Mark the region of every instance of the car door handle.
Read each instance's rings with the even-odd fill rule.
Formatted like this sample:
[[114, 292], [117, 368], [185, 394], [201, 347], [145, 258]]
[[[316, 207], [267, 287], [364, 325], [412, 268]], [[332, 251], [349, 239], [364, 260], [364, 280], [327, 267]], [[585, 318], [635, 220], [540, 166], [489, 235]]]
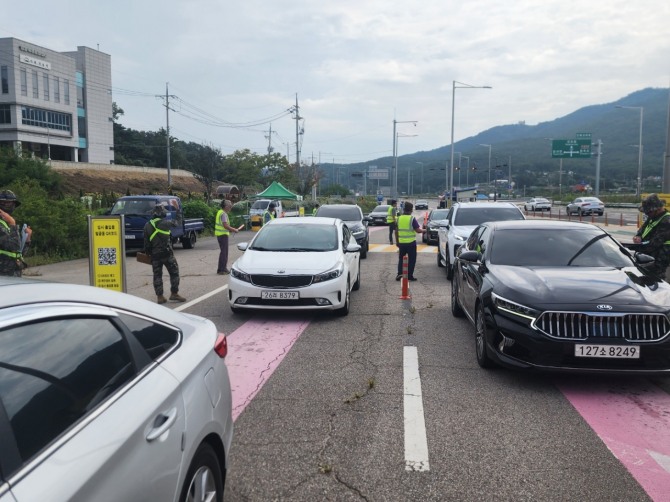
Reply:
[[146, 441], [151, 442], [155, 440], [165, 433], [176, 421], [178, 413], [177, 412], [177, 408], [175, 407], [168, 411], [169, 412], [159, 414], [154, 421], [154, 425], [146, 436]]

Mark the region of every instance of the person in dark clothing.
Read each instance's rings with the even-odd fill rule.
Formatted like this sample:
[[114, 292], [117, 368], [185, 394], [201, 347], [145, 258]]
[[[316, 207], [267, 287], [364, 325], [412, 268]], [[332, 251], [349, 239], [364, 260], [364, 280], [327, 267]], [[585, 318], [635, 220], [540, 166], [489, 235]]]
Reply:
[[173, 251], [170, 230], [174, 223], [166, 219], [167, 211], [163, 205], [156, 205], [152, 212], [152, 219], [144, 226], [144, 252], [151, 256], [153, 273], [153, 284], [157, 299], [157, 303], [162, 304], [167, 302], [163, 288], [163, 265], [167, 269], [170, 278], [171, 294], [168, 300], [180, 302], [187, 300], [178, 294], [180, 281], [179, 268]]
[[417, 280], [414, 276], [414, 272], [417, 256], [417, 249], [416, 234], [421, 234], [426, 232], [412, 215], [413, 208], [413, 204], [409, 202], [405, 202], [403, 208], [403, 214], [398, 217], [395, 233], [396, 237], [396, 242], [399, 249], [399, 256], [396, 280], [398, 281], [402, 278], [403, 270], [403, 256], [408, 255], [408, 280], [413, 281]]
[[643, 200], [639, 209], [648, 217], [634, 237], [633, 242], [640, 245], [638, 250], [643, 253], [652, 256], [655, 260], [652, 266], [648, 268], [651, 273], [662, 279], [666, 279], [666, 274], [670, 261], [670, 213], [665, 208], [665, 202], [659, 198], [657, 194], [651, 194]]
[[23, 255], [30, 243], [32, 231], [27, 225], [22, 232], [20, 228], [12, 214], [21, 203], [16, 196], [11, 190], [2, 190], [0, 193], [0, 275], [20, 277], [26, 265], [23, 259]]
[[387, 217], [386, 221], [389, 228], [389, 243], [393, 246], [393, 236], [396, 230], [397, 220], [397, 200], [391, 200], [390, 205], [387, 211]]

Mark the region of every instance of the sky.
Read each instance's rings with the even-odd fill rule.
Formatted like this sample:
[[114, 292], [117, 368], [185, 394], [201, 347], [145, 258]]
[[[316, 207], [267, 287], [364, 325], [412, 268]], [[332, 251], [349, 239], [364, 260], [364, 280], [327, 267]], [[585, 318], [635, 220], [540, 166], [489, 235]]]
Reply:
[[70, 51], [84, 45], [111, 55], [113, 99], [125, 112], [119, 123], [132, 130], [155, 131], [166, 126], [165, 96], [167, 85], [171, 108], [169, 115], [170, 134], [178, 139], [219, 148], [225, 156], [243, 148], [262, 155], [271, 147], [296, 162], [296, 99], [300, 118], [298, 124], [301, 161], [348, 163], [369, 161], [392, 154], [395, 138], [399, 155], [440, 148], [451, 143], [453, 108], [454, 138], [456, 142], [490, 128], [524, 121], [529, 125], [550, 121], [586, 106], [612, 102], [640, 89], [670, 87], [670, 2], [661, 0], [513, 0], [474, 0], [459, 2], [452, 0], [341, 0], [334, 2], [312, 0], [192, 0], [180, 2], [161, 0], [117, 0], [113, 2], [27, 0], [10, 15], [0, 17], [0, 37], [14, 37], [51, 50]]

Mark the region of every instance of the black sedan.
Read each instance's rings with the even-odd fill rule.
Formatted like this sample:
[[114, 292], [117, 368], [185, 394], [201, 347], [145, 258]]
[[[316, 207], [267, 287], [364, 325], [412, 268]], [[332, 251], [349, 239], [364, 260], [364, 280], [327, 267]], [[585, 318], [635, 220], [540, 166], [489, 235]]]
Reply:
[[486, 368], [496, 363], [511, 368], [593, 372], [670, 374], [670, 284], [658, 280], [645, 269], [654, 260], [649, 256], [629, 251], [604, 230], [594, 225], [568, 221], [526, 220], [490, 222], [478, 226], [459, 250], [455, 260], [451, 296], [452, 312], [455, 317], [466, 316], [475, 327], [476, 357], [480, 366]]
[[449, 211], [448, 209], [432, 209], [428, 215], [427, 220], [424, 224], [425, 232], [422, 237], [423, 242], [429, 244], [438, 244], [438, 235], [439, 223], [447, 218]]

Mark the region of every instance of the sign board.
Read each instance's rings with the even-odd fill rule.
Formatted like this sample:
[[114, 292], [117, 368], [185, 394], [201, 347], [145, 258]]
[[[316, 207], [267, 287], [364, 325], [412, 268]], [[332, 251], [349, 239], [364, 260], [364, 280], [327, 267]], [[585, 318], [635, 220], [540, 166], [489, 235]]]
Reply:
[[368, 172], [368, 179], [374, 179], [381, 180], [381, 179], [385, 180], [389, 179], [389, 170], [387, 169], [369, 169]]
[[88, 215], [89, 237], [89, 263], [90, 285], [122, 292], [126, 291], [124, 220], [124, 215], [104, 216], [94, 216]]
[[552, 158], [591, 158], [591, 139], [570, 139], [568, 140], [552, 140]]
[[575, 139], [578, 139], [587, 140], [591, 141], [592, 137], [592, 135], [591, 133], [587, 133], [581, 132], [575, 134]]

